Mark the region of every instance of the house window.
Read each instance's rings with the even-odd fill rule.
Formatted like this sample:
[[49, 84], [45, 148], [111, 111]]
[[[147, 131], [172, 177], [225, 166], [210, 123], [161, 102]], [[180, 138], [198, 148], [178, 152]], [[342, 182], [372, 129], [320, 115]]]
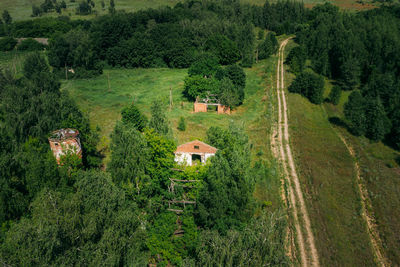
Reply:
[[199, 146], [194, 146], [194, 149], [199, 149]]
[[60, 144], [56, 143], [55, 142], [55, 146], [58, 146]]

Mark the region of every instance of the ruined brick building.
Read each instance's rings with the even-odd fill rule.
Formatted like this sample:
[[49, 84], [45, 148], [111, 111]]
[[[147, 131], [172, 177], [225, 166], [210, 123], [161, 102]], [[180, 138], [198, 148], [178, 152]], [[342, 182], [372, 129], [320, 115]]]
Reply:
[[79, 131], [74, 129], [66, 128], [67, 129], [62, 129], [52, 132], [49, 138], [48, 138], [51, 149], [59, 165], [60, 163], [60, 157], [68, 153], [78, 154], [81, 158], [82, 152], [81, 145], [79, 135]]

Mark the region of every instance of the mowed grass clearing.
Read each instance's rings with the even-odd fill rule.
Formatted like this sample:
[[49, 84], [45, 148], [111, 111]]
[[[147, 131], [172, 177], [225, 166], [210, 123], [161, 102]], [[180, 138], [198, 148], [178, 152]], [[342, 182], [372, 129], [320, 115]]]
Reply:
[[[291, 143], [303, 192], [305, 197], [319, 255], [322, 266], [375, 266], [374, 257], [366, 230], [366, 226], [361, 216], [361, 205], [357, 186], [353, 160], [341, 140], [328, 121], [328, 117], [322, 106], [312, 104], [305, 98], [297, 94], [287, 93]], [[286, 87], [294, 77], [292, 73], [286, 72]], [[285, 54], [287, 55], [293, 44], [291, 44]]]

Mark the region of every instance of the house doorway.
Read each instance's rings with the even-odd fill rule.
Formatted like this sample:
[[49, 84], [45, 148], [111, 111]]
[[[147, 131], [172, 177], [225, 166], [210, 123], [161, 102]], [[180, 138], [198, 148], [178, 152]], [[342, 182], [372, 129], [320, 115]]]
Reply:
[[200, 163], [201, 163], [201, 155], [196, 154], [192, 154], [192, 165], [196, 165]]

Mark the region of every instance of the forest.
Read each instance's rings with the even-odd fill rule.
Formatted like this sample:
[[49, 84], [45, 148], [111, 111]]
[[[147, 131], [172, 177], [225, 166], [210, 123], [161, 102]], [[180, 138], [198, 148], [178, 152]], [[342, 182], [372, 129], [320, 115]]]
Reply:
[[[365, 136], [373, 142], [381, 141], [398, 150], [400, 146], [400, 5], [394, 4], [363, 12], [346, 13], [331, 4], [318, 5], [308, 10], [301, 2], [289, 1], [267, 2], [262, 6], [243, 4], [236, 0], [200, 1], [190, 0], [168, 7], [130, 12], [118, 11], [111, 7], [108, 14], [88, 20], [72, 20], [67, 16], [37, 18], [24, 21], [13, 21], [8, 12], [4, 12], [0, 24], [0, 51], [32, 51], [25, 59], [21, 73], [17, 73], [11, 68], [0, 71], [0, 249], [0, 263], [4, 265], [77, 265], [144, 266], [151, 263], [160, 266], [243, 266], [292, 265], [285, 251], [287, 219], [282, 210], [268, 210], [268, 203], [258, 204], [253, 195], [257, 181], [276, 179], [278, 175], [268, 162], [259, 161], [254, 154], [248, 135], [240, 125], [231, 124], [228, 128], [214, 127], [207, 129], [206, 142], [219, 149], [216, 155], [205, 165], [182, 168], [173, 161], [177, 144], [165, 113], [166, 105], [161, 99], [152, 103], [149, 118], [133, 103], [121, 110], [121, 120], [117, 121], [111, 135], [110, 160], [106, 167], [102, 162], [104, 155], [98, 148], [100, 130], [90, 126], [90, 121], [67, 92], [60, 90], [62, 79], [87, 79], [101, 75], [105, 69], [154, 68], [188, 68], [183, 94], [189, 101], [212, 94], [217, 95], [222, 104], [236, 109], [245, 99], [246, 74], [243, 69], [275, 54], [278, 48], [277, 36], [292, 35], [298, 45], [292, 49], [285, 62], [296, 77], [288, 90], [293, 93], [299, 93], [317, 105], [327, 101], [337, 105], [342, 92], [351, 91], [344, 108], [345, 120], [339, 121], [355, 136]], [[58, 165], [49, 147], [48, 138], [53, 129], [72, 128], [79, 129], [82, 147], [82, 158], [67, 154]], [[168, 210], [169, 204], [179, 194], [196, 201], [196, 205], [186, 207], [180, 215]], [[171, 193], [169, 179], [198, 180], [188, 192], [182, 187]], [[49, 7], [52, 1], [45, 1], [40, 7], [32, 8], [37, 17], [47, 10], [62, 8], [65, 2]], [[335, 82], [328, 98], [324, 98], [324, 82], [327, 78]], [[400, 264], [400, 254], [392, 250], [391, 261]], [[82, 12], [91, 7], [91, 1], [82, 1]], [[31, 38], [50, 38], [47, 46]], [[18, 44], [16, 38], [29, 38]]]

